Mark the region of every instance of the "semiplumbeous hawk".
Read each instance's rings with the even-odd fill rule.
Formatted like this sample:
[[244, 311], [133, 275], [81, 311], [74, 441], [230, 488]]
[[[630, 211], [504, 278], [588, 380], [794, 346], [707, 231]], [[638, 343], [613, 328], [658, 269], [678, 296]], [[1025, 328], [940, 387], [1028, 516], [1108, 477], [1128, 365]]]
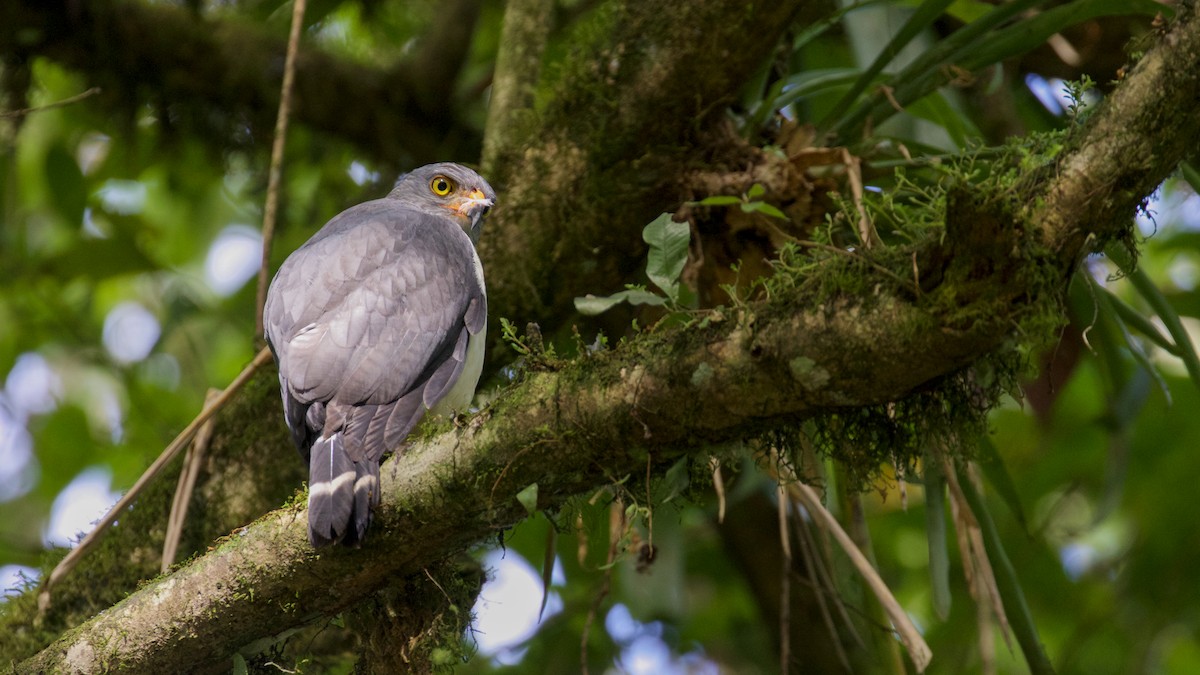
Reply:
[[286, 259], [271, 283], [264, 311], [265, 334], [277, 361], [286, 422], [302, 456], [309, 462], [309, 539], [317, 548], [335, 542], [356, 546], [363, 542], [373, 507], [379, 504], [379, 466], [384, 453], [396, 449], [428, 409], [439, 415], [465, 411], [472, 398], [482, 367], [486, 325], [486, 297], [481, 264], [474, 246], [495, 195], [489, 184], [475, 172], [455, 163], [426, 165], [403, 176], [387, 197], [353, 206], [335, 217]]

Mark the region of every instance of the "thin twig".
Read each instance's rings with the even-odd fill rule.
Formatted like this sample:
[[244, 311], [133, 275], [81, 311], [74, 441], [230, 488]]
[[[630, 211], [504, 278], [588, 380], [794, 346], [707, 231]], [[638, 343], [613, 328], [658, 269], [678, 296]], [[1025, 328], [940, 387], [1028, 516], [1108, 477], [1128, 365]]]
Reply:
[[[802, 546], [811, 549], [812, 555], [806, 557], [814, 566], [816, 584], [814, 588], [820, 604], [827, 593], [832, 600], [856, 645], [861, 649], [866, 649], [866, 645], [851, 619], [843, 598], [837, 589], [835, 580], [826, 563], [826, 558], [832, 555], [827, 536], [824, 538], [823, 545], [819, 545], [816, 537], [803, 518], [796, 518], [794, 528]], [[822, 483], [822, 467], [816, 456], [814, 446], [806, 438], [801, 441], [801, 463], [808, 468], [801, 477], [788, 465], [776, 464], [776, 481], [782, 476], [786, 483], [802, 481], [807, 484]], [[836, 626], [831, 623], [830, 631], [837, 643], [837, 650], [848, 671], [850, 668], [848, 659], [837, 636]], [[803, 504], [788, 494], [798, 512], [802, 513], [807, 511]]]
[[916, 251], [912, 251], [912, 258], [913, 277], [914, 287], [916, 292], [916, 296], [920, 299], [920, 275]]
[[646, 466], [646, 498], [647, 520], [647, 542], [652, 555], [654, 550], [653, 543], [653, 501], [651, 497], [651, 453], [647, 453]]
[[[826, 598], [827, 594], [834, 603], [852, 638], [861, 649], [865, 649], [865, 643], [855, 628], [827, 569], [820, 550], [805, 518], [793, 518], [793, 524], [816, 600], [824, 621], [829, 631], [836, 654], [846, 671], [852, 671], [849, 659], [842, 642], [841, 634]], [[803, 509], [802, 504], [796, 504], [797, 509]]]
[[[849, 482], [844, 465], [839, 465], [834, 468], [838, 472], [839, 496], [839, 505], [842, 510], [842, 520], [849, 536], [863, 554], [873, 569], [876, 563], [871, 536], [861, 493], [844, 489]], [[907, 675], [900, 642], [893, 639], [879, 639], [880, 635], [874, 635], [876, 651], [881, 664], [880, 672], [896, 675]], [[868, 603], [863, 609], [868, 619], [881, 626], [886, 626], [891, 622], [881, 601], [877, 598], [874, 604]]]
[[[906, 473], [904, 466], [898, 459], [894, 451], [891, 457], [896, 478], [901, 504], [902, 511], [907, 513], [908, 509], [908, 499]], [[887, 408], [889, 417], [894, 419], [895, 407], [895, 403], [889, 403]]]
[[[880, 272], [890, 277], [902, 286], [907, 286], [913, 283], [905, 279], [886, 267], [868, 259], [859, 253], [834, 246], [810, 240], [801, 239], [790, 237], [793, 242], [798, 245], [807, 248], [814, 248], [860, 260], [867, 263]], [[920, 291], [918, 286], [914, 286], [915, 292], [919, 297]]]
[[784, 483], [778, 482], [777, 488], [778, 522], [782, 556], [781, 562], [779, 627], [780, 635], [780, 665], [781, 673], [785, 675], [789, 672], [790, 656], [790, 637], [791, 609], [790, 576], [792, 565], [792, 555], [788, 530], [788, 507], [790, 503]]
[[537, 620], [541, 622], [548, 602], [549, 594], [553, 579], [554, 566], [556, 558], [556, 552], [557, 530], [554, 523], [546, 515], [547, 525], [547, 530], [542, 565], [542, 587], [543, 592]]
[[588, 642], [591, 628], [602, 602], [609, 594], [611, 587], [612, 573], [620, 542], [624, 536], [626, 526], [624, 505], [619, 498], [611, 503], [610, 510], [609, 544], [603, 580], [592, 602], [586, 617], [581, 637], [580, 653], [581, 665], [581, 674], [589, 675], [588, 658]]
[[818, 523], [833, 536], [884, 608], [900, 639], [905, 646], [918, 672], [924, 672], [933, 656], [931, 650], [878, 573], [833, 516], [824, 506], [812, 488], [802, 483], [794, 482], [787, 486], [790, 493], [801, 502]]
[[[199, 429], [184, 459], [183, 468], [179, 477], [170, 512], [164, 542], [161, 565], [161, 570], [165, 573], [174, 562], [194, 487], [215, 427], [213, 420], [209, 418]], [[205, 406], [210, 405], [215, 398], [220, 395], [220, 389], [210, 388], [205, 399]]]
[[858, 157], [851, 154], [847, 148], [841, 148], [842, 157], [851, 191], [852, 200], [859, 217], [857, 229], [862, 246], [869, 249], [879, 245], [881, 241], [868, 215], [865, 207], [861, 163]]
[[110, 526], [152, 480], [184, 449], [200, 427], [225, 406], [253, 375], [257, 369], [272, 359], [270, 349], [264, 348], [255, 357], [217, 398], [203, 408], [199, 414], [167, 447], [139, 479], [67, 556], [56, 566], [46, 578], [38, 597], [39, 617], [43, 616], [50, 606], [51, 598], [50, 591], [55, 584], [67, 575], [89, 550], [95, 546]]
[[720, 460], [715, 456], [711, 456], [709, 463], [712, 473], [713, 486], [718, 500], [718, 524], [723, 524], [726, 510], [726, 498]]
[[[979, 585], [980, 596], [977, 601], [986, 595], [993, 613], [998, 621], [1002, 636], [1007, 646], [1012, 649], [1011, 628], [993, 569], [983, 539], [981, 528], [964, 494], [952, 459], [946, 455], [942, 460], [950, 495], [958, 506], [960, 518], [956, 518], [956, 527], [961, 527], [966, 530], [965, 537], [973, 568], [976, 574], [974, 578]], [[961, 546], [963, 537], [958, 538]]]
[[988, 595], [981, 595], [976, 604], [976, 611], [979, 639], [980, 671], [981, 675], [993, 675], [997, 672], [996, 663], [996, 650], [993, 637], [995, 628], [993, 619], [994, 615]]
[[9, 111], [0, 112], [0, 119], [8, 119], [24, 117], [29, 114], [62, 107], [70, 105], [100, 93], [103, 90], [99, 87], [92, 87], [76, 95], [54, 102], [45, 105]]
[[268, 177], [268, 188], [264, 210], [262, 234], [262, 256], [257, 283], [256, 310], [256, 335], [260, 337], [264, 335], [263, 313], [270, 274], [270, 259], [278, 206], [282, 164], [291, 105], [296, 60], [306, 4], [306, 0], [294, 0], [292, 20], [285, 60], [284, 72]]
[[427, 567], [421, 569], [427, 577], [443, 595], [449, 604], [453, 604], [453, 601], [443, 587], [429, 571]]
[[576, 514], [575, 525], [575, 532], [578, 543], [577, 546], [577, 558], [578, 564], [582, 567], [585, 563], [588, 551], [588, 538], [586, 529], [583, 521], [582, 512]]

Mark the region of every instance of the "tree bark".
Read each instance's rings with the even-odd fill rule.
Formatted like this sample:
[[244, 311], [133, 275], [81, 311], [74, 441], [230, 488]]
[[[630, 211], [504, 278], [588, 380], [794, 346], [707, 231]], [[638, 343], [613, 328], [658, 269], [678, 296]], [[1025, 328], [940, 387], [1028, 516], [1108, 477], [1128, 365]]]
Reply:
[[[766, 62], [783, 34], [807, 3], [796, 0], [761, 3], [720, 0], [701, 2], [650, 3], [616, 0], [600, 4], [565, 40], [573, 54], [570, 65], [538, 80], [537, 97], [529, 93], [529, 73], [496, 72], [498, 84], [516, 80], [493, 104], [489, 119], [507, 124], [488, 126], [483, 171], [503, 195], [481, 244], [481, 255], [488, 271], [490, 303], [519, 325], [535, 319], [549, 335], [573, 315], [574, 297], [619, 290], [621, 281], [638, 276], [644, 250], [640, 229], [661, 212], [676, 209], [683, 197], [683, 177], [700, 165], [712, 166], [711, 146], [699, 140], [735, 100], [749, 74]], [[506, 44], [500, 54], [498, 69], [507, 63], [523, 69], [541, 60], [526, 45]], [[507, 13], [527, 34], [540, 35], [529, 10], [536, 2], [514, 2]]]

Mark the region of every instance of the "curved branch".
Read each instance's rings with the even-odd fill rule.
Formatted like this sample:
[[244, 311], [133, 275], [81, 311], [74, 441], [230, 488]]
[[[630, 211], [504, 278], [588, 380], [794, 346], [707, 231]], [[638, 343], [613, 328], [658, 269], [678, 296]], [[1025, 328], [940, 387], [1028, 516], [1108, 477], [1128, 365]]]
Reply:
[[[0, 3], [0, 53], [26, 63], [36, 56], [45, 56], [83, 74], [87, 81], [104, 89], [98, 101], [131, 117], [139, 113], [147, 93], [202, 131], [216, 127], [220, 137], [234, 138], [248, 125], [263, 146], [268, 142], [278, 104], [287, 41], [258, 27], [225, 20], [200, 20], [184, 7], [106, 0], [79, 3], [69, 0], [16, 0]], [[299, 51], [293, 117], [297, 122], [346, 140], [366, 155], [391, 164], [420, 164], [450, 156], [466, 159], [478, 156], [479, 133], [458, 122], [447, 98], [420, 94], [440, 92], [447, 83], [426, 81], [452, 73], [453, 62], [428, 71], [402, 66], [383, 71], [340, 60], [310, 46]], [[431, 52], [461, 36], [456, 33], [431, 42]]]
[[[826, 407], [876, 403], [895, 399], [922, 383], [956, 369], [995, 341], [995, 330], [966, 335], [916, 328], [936, 325], [935, 318], [914, 307], [878, 301], [872, 309], [851, 304], [790, 314], [784, 298], [739, 321], [728, 321], [699, 340], [688, 330], [646, 335], [618, 351], [593, 355], [558, 372], [532, 373], [461, 430], [451, 430], [419, 444], [383, 466], [383, 503], [372, 538], [362, 550], [330, 549], [315, 552], [307, 542], [304, 507], [297, 505], [270, 513], [190, 564], [141, 590], [70, 632], [22, 666], [20, 671], [94, 671], [107, 662], [144, 672], [168, 672], [202, 664], [218, 665], [254, 640], [274, 636], [344, 610], [386, 585], [393, 576], [413, 573], [523, 518], [526, 512], [514, 496], [531, 483], [539, 483], [539, 508], [553, 508], [571, 495], [645, 468], [647, 452], [658, 465], [709, 444], [756, 433]], [[831, 379], [811, 376], [815, 367], [836, 375]], [[794, 366], [800, 357], [817, 364], [803, 369]], [[883, 339], [889, 335], [908, 335], [908, 340]]]

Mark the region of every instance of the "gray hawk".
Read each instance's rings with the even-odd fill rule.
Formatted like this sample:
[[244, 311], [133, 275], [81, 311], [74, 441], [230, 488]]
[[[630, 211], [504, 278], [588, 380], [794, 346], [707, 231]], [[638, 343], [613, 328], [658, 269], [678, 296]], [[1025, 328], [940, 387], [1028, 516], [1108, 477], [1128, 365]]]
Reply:
[[395, 449], [429, 409], [438, 415], [464, 411], [472, 399], [482, 368], [487, 306], [482, 267], [475, 248], [483, 217], [496, 199], [493, 189], [478, 173], [455, 163], [427, 164], [403, 176], [387, 197], [354, 206], [337, 215], [287, 258], [272, 281], [264, 309], [265, 333], [278, 365], [286, 423], [299, 450], [309, 464], [309, 539], [317, 547], [337, 542], [357, 547], [363, 540], [374, 508], [379, 502], [379, 465], [385, 453]]

